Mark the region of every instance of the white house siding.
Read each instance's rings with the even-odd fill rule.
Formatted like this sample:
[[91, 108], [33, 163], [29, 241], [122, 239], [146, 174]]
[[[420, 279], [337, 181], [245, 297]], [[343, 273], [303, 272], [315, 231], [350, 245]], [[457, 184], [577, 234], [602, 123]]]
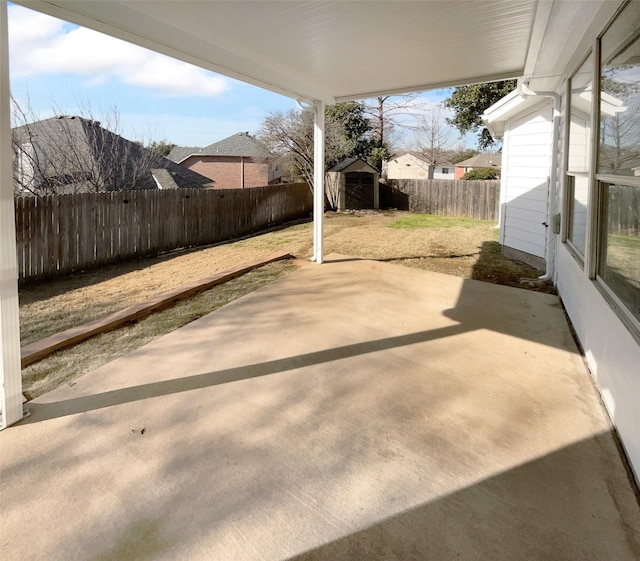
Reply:
[[[587, 222], [585, 234], [587, 268], [583, 268], [562, 241], [560, 235], [556, 237], [555, 275], [557, 290], [582, 348], [589, 368], [596, 381], [604, 403], [620, 437], [637, 480], [640, 482], [640, 345], [590, 278], [587, 271], [590, 257], [589, 240], [592, 236]], [[572, 158], [567, 164], [575, 170], [586, 169], [584, 162], [588, 154], [583, 154], [572, 144], [570, 149]], [[563, 165], [558, 174], [557, 209], [563, 210], [565, 169]], [[559, 128], [560, 138], [559, 146], [563, 148], [566, 123], [564, 119]], [[581, 131], [574, 113], [572, 125], [572, 133]], [[562, 101], [562, 115], [567, 115], [567, 100], [565, 94]], [[582, 127], [585, 135], [590, 136], [589, 123]], [[587, 208], [587, 189], [581, 195]], [[560, 166], [564, 161], [564, 154], [558, 161]], [[583, 182], [588, 190], [588, 180]], [[585, 221], [589, 212], [584, 212]]]
[[[597, 383], [608, 411], [621, 439], [636, 477], [640, 481], [640, 345], [590, 278], [587, 271], [580, 265], [559, 236], [554, 236], [556, 243], [554, 263], [557, 289], [584, 352], [587, 363]], [[502, 212], [501, 234], [505, 244], [540, 252], [544, 251], [544, 236], [536, 223], [547, 221], [547, 178], [550, 174], [552, 140], [551, 121], [551, 102], [509, 122], [505, 130], [503, 153]], [[565, 176], [564, 134], [566, 129], [563, 121], [558, 132], [558, 146], [560, 150], [558, 161], [556, 204], [557, 213], [563, 211]], [[577, 158], [586, 157], [573, 149], [571, 165], [578, 166]], [[584, 233], [586, 244], [592, 237], [588, 223]], [[561, 114], [566, 115], [566, 99], [563, 98]], [[534, 230], [531, 236], [521, 241], [520, 236], [527, 236], [528, 228]], [[585, 254], [588, 263], [591, 251], [587, 244]], [[582, 197], [586, 209], [586, 189], [578, 198]], [[589, 135], [588, 126], [583, 126], [584, 135]], [[589, 213], [583, 212], [585, 221]]]
[[545, 258], [546, 229], [543, 223], [547, 222], [548, 184], [552, 145], [552, 105], [547, 102], [508, 124], [505, 130], [502, 168], [500, 217], [501, 243], [505, 246], [541, 258]]
[[[433, 175], [433, 179], [439, 180], [444, 179], [449, 180], [453, 180], [455, 177], [455, 167], [450, 167], [445, 168], [439, 167], [435, 167]], [[443, 171], [446, 170], [446, 173]]]
[[557, 288], [585, 354], [587, 363], [598, 384], [603, 400], [621, 439], [637, 479], [640, 481], [640, 346], [574, 258], [563, 244], [558, 244], [556, 261], [557, 273]]

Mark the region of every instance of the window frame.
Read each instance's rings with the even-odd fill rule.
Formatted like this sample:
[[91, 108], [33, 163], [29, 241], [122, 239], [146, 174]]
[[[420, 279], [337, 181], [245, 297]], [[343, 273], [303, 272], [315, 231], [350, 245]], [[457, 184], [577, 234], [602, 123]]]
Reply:
[[[590, 279], [612, 309], [627, 328], [636, 341], [640, 343], [640, 321], [617, 295], [600, 274], [601, 267], [606, 265], [606, 249], [608, 230], [608, 212], [607, 185], [622, 185], [640, 188], [640, 177], [617, 175], [606, 173], [599, 173], [601, 106], [602, 44], [603, 37], [621, 16], [631, 2], [627, 1], [623, 3], [596, 39], [594, 49], [593, 88], [594, 92], [592, 120], [594, 134], [591, 142], [592, 156], [590, 168], [592, 179], [590, 185], [591, 201], [589, 217], [590, 230], [588, 234], [589, 246], [586, 270]], [[615, 52], [619, 52], [633, 42], [640, 39], [639, 33], [616, 47]]]
[[[596, 102], [596, 84], [595, 77], [598, 71], [598, 58], [596, 49], [590, 48], [574, 69], [566, 83], [565, 132], [564, 145], [564, 163], [563, 210], [564, 218], [562, 228], [561, 240], [569, 252], [583, 270], [588, 262], [588, 257], [590, 250], [590, 232], [592, 220], [594, 174], [595, 170], [594, 159], [594, 139], [598, 137], [593, 131], [599, 115], [599, 108]], [[593, 92], [590, 111], [591, 138], [588, 147], [590, 159], [587, 172], [578, 172], [569, 170], [569, 157], [571, 136], [571, 115], [572, 107], [571, 98], [572, 82], [577, 73], [593, 54], [593, 59], [591, 68]], [[575, 188], [573, 184], [576, 177], [585, 177], [588, 183], [587, 208], [587, 214], [584, 252], [577, 247], [569, 237], [573, 216], [573, 210], [575, 202]]]
[[598, 220], [596, 224], [596, 239], [593, 245], [597, 252], [594, 261], [595, 272], [592, 279], [594, 284], [605, 299], [638, 342], [640, 342], [640, 320], [634, 316], [627, 306], [617, 295], [600, 273], [600, 267], [606, 264], [601, 261], [607, 255], [603, 248], [607, 246], [608, 201], [606, 197], [606, 185], [627, 185], [640, 188], [640, 178], [627, 178], [636, 179], [634, 182], [620, 181], [620, 176], [603, 175], [602, 179], [596, 180], [598, 195], [597, 204]]

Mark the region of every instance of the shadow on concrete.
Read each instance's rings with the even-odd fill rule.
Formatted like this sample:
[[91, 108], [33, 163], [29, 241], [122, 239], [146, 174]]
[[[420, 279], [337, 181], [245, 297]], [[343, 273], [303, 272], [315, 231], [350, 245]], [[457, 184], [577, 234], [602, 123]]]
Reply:
[[[444, 311], [443, 315], [455, 321], [456, 325], [360, 342], [273, 360], [150, 383], [126, 387], [96, 394], [48, 403], [33, 401], [28, 406], [31, 416], [20, 423], [24, 425], [137, 401], [231, 383], [289, 371], [437, 340], [479, 330], [490, 330], [557, 348], [579, 352], [568, 328], [559, 335], [557, 331], [549, 329], [547, 312], [560, 314], [561, 322], [565, 322], [557, 297], [540, 295], [508, 287], [495, 287], [463, 279], [456, 306]], [[226, 317], [226, 325], [233, 330], [241, 329], [252, 310], [245, 302], [237, 302], [238, 312], [232, 317]], [[362, 259], [333, 256], [327, 259], [325, 267], [350, 262], [367, 262]], [[287, 299], [295, 294], [290, 290], [281, 294], [281, 307], [287, 309]], [[301, 323], [301, 318], [291, 318], [302, 329], [313, 329]], [[344, 291], [355, 294], [357, 286], [345, 286]], [[298, 297], [306, 293], [304, 288], [295, 293]], [[176, 354], [185, 351], [183, 347], [176, 349]], [[517, 323], [505, 319], [519, 318]]]
[[311, 353], [255, 364], [146, 384], [119, 389], [97, 394], [49, 403], [30, 402], [28, 408], [31, 414], [21, 424], [28, 424], [132, 402], [250, 379], [344, 359], [357, 356], [415, 344], [460, 334], [469, 331], [469, 326], [456, 325], [449, 327], [372, 341], [363, 342]]
[[[33, 417], [2, 433], [3, 503], [12, 506], [0, 514], [12, 539], [1, 545], [7, 558], [44, 560], [107, 559], [387, 560], [544, 561], [636, 561], [639, 551], [640, 514], [608, 424], [580, 362], [557, 297], [372, 262], [345, 263], [337, 256], [324, 267], [307, 267], [109, 365], [73, 388], [63, 388], [30, 404]], [[314, 334], [298, 347], [302, 333]]]
[[[640, 558], [640, 535], [637, 529], [622, 525], [612, 533], [604, 529], [600, 511], [595, 501], [597, 496], [608, 493], [605, 473], [600, 471], [602, 465], [595, 465], [592, 474], [602, 476], [592, 480], [583, 468], [611, 447], [614, 436], [609, 432], [605, 432], [549, 454], [435, 500], [397, 514], [369, 527], [292, 557], [287, 561], [330, 561], [389, 560], [415, 561], [461, 559], [468, 561], [512, 561], [517, 559], [567, 561], [581, 560], [606, 561]], [[638, 518], [637, 504], [628, 496], [619, 504], [621, 517]], [[610, 490], [615, 501], [627, 493], [623, 487], [614, 485]]]

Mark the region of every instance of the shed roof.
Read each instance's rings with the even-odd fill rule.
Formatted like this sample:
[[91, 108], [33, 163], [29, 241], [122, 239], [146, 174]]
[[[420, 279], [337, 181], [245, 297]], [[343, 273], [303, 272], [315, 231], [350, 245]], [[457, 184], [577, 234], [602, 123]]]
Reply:
[[330, 169], [329, 172], [345, 172], [349, 171], [353, 167], [357, 167], [358, 169], [353, 171], [365, 171], [378, 174], [378, 170], [360, 158], [356, 157], [350, 157], [352, 158], [347, 158], [337, 164]]

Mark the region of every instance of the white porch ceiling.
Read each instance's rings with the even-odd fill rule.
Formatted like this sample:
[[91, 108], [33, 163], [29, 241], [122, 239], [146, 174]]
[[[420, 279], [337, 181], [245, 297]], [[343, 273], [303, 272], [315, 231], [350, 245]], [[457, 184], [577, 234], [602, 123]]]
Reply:
[[[132, 42], [214, 71], [302, 100], [321, 99], [328, 102], [370, 97], [381, 94], [431, 89], [535, 74], [540, 52], [545, 52], [545, 72], [548, 77], [560, 62], [574, 53], [565, 28], [549, 25], [560, 12], [591, 21], [605, 1], [520, 0], [340, 1], [292, 0], [288, 1], [96, 0], [18, 0], [19, 4]], [[549, 28], [557, 37], [551, 46], [547, 40]], [[614, 9], [618, 2], [608, 2]], [[555, 44], [563, 48], [559, 54]]]

